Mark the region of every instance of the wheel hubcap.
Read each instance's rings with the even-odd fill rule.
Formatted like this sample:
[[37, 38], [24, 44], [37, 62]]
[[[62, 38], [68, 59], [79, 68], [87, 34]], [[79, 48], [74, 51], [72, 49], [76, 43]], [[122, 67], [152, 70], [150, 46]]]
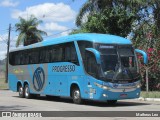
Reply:
[[78, 90], [77, 89], [74, 93], [74, 99], [79, 99], [80, 94]]
[[21, 86], [19, 89], [19, 94], [22, 95], [23, 93], [23, 88]]
[[25, 96], [29, 97], [28, 96], [29, 94], [29, 90], [27, 86], [25, 89]]

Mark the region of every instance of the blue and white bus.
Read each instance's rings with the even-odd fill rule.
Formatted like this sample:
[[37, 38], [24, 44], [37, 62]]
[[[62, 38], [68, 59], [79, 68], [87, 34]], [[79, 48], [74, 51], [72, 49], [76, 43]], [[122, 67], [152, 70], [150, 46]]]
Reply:
[[106, 101], [109, 103], [115, 103], [121, 99], [131, 99], [139, 97], [140, 93], [141, 82], [136, 53], [140, 53], [144, 59], [144, 63], [147, 64], [147, 56], [145, 52], [134, 48], [131, 41], [127, 39], [118, 36], [102, 34], [86, 33], [84, 34], [80, 34], [70, 35], [65, 37], [57, 38], [52, 39], [37, 43], [10, 51], [9, 56], [9, 72], [8, 76], [9, 82], [9, 89], [16, 92], [19, 92], [19, 97], [32, 98], [30, 97], [34, 95], [59, 96], [71, 97], [74, 103], [80, 104], [84, 99], [100, 101]]

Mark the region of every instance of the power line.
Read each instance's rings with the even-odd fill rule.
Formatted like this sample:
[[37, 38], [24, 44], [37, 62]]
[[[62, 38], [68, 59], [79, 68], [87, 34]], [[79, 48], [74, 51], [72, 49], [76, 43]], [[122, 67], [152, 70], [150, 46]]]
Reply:
[[[52, 13], [58, 11], [56, 10], [51, 10], [51, 11], [47, 13], [40, 17], [38, 18], [42, 18], [42, 19], [50, 16]], [[73, 2], [74, 1], [72, 1], [73, 0], [69, 1], [66, 3], [64, 3], [70, 6]]]
[[[0, 31], [3, 31], [8, 32], [8, 29], [1, 29]], [[14, 27], [11, 27], [11, 31], [12, 31], [17, 28]]]
[[6, 42], [7, 38], [5, 40], [0, 34], [0, 37], [2, 41], [0, 41], [1, 42]]
[[3, 29], [1, 30], [0, 31], [9, 31], [7, 29]]
[[69, 31], [74, 29], [76, 27], [72, 28], [71, 28], [64, 31], [53, 34], [48, 36], [42, 38], [46, 38], [58, 35], [65, 32]]
[[[16, 31], [16, 29], [17, 28], [13, 27], [12, 26], [11, 31]], [[6, 30], [0, 30], [1, 31], [9, 32], [8, 31], [8, 29], [4, 29]]]

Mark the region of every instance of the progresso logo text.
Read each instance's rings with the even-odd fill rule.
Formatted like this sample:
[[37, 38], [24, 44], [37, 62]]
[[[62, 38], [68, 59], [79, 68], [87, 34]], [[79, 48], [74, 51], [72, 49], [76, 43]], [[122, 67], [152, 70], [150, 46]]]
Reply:
[[52, 72], [74, 72], [75, 70], [75, 65], [63, 65], [61, 66], [53, 66], [52, 68]]

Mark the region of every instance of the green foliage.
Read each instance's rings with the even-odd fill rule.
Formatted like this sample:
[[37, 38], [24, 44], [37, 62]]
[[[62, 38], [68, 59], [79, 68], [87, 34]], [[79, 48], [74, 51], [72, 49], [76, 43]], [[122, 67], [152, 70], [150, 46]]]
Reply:
[[160, 31], [160, 27], [158, 24], [158, 19], [156, 18], [160, 18], [160, 14], [156, 14], [157, 10], [160, 11], [160, 5], [159, 7], [160, 1], [158, 2], [153, 0], [151, 1], [146, 3], [147, 5], [144, 9], [141, 15], [144, 14], [143, 17], [144, 15], [143, 20], [141, 17], [141, 21], [139, 21], [133, 25], [133, 31], [132, 31], [134, 35], [132, 40], [133, 40], [134, 45], [140, 49], [141, 49], [147, 52], [149, 61], [148, 65], [143, 65], [141, 57], [140, 60], [141, 74], [143, 77], [143, 84], [142, 89], [145, 89], [145, 80], [146, 82], [145, 75], [145, 70], [148, 69], [149, 75], [148, 79], [149, 81], [149, 90], [153, 91], [156, 90], [160, 90], [160, 68], [160, 35], [159, 37]]
[[19, 46], [22, 42], [24, 46], [38, 42], [42, 41], [43, 39], [41, 35], [47, 35], [47, 33], [43, 31], [37, 29], [37, 26], [41, 23], [43, 22], [39, 20], [32, 15], [31, 15], [29, 19], [27, 20], [25, 20], [25, 19], [21, 17], [19, 18], [20, 20], [20, 22], [15, 24], [16, 30], [17, 31], [21, 33], [19, 34], [16, 44], [16, 46]]
[[112, 10], [104, 9], [104, 11], [100, 13], [96, 13], [91, 16], [88, 17], [88, 21], [84, 24], [84, 28], [89, 31], [97, 33], [107, 33], [121, 36], [125, 37], [130, 33], [131, 29], [131, 24], [135, 19], [136, 17], [132, 14], [127, 15], [128, 13], [124, 10], [118, 9], [120, 8], [116, 8]]
[[[130, 33], [132, 29], [132, 25], [133, 21], [134, 21], [140, 17], [137, 15], [138, 9], [141, 6], [137, 6], [140, 4], [135, 0], [134, 1], [129, 0], [125, 1], [117, 0], [118, 1], [112, 0], [88, 0], [81, 9], [77, 17], [76, 22], [77, 26], [80, 26], [80, 29], [84, 29], [81, 31], [82, 30], [78, 30], [81, 32], [86, 31], [98, 33], [107, 33], [121, 36], [125, 37]], [[85, 20], [83, 19], [87, 19], [86, 22], [82, 22]], [[134, 9], [131, 8], [134, 6]], [[86, 17], [87, 15], [87, 18], [84, 18]]]
[[77, 29], [71, 30], [73, 31], [69, 34], [71, 35], [72, 34], [83, 33], [87, 33], [91, 32], [87, 30], [84, 28], [80, 28], [82, 29]]
[[154, 90], [160, 90], [160, 72], [160, 39], [156, 34], [154, 31], [155, 27], [156, 28], [155, 24], [151, 23], [152, 22], [147, 22], [140, 26], [141, 29], [138, 29], [134, 32], [135, 34], [133, 41], [133, 42], [135, 45], [137, 47], [147, 52], [149, 61], [147, 66], [143, 64], [142, 59], [143, 58], [139, 56], [141, 72], [141, 74], [143, 77], [143, 84], [142, 89], [145, 89], [146, 85], [145, 87], [145, 70], [148, 69], [149, 73], [149, 90], [153, 91]]

